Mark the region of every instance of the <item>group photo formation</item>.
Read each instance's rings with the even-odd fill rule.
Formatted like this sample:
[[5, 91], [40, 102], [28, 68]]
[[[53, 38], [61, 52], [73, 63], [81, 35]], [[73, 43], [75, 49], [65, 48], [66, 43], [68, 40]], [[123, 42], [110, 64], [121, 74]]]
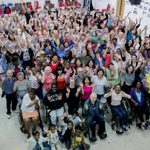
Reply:
[[[138, 17], [138, 6], [146, 3], [139, 1], [136, 3], [129, 0], [65, 0], [54, 0], [40, 1], [29, 0], [27, 4], [24, 0], [4, 2], [0, 4], [0, 108], [0, 150], [112, 150], [125, 150], [124, 147], [129, 150], [150, 150], [150, 145], [148, 142], [150, 138], [150, 28], [150, 19], [146, 15], [146, 8], [144, 14]], [[125, 4], [131, 5], [134, 9], [122, 14], [126, 9]], [[24, 148], [19, 148], [20, 141], [25, 144]], [[17, 145], [13, 146], [6, 145], [12, 145], [15, 140]], [[126, 138], [125, 140], [119, 143], [122, 138]], [[133, 145], [131, 139], [135, 140]], [[136, 144], [140, 146], [135, 149]], [[112, 142], [113, 146], [108, 147]], [[107, 143], [107, 148], [105, 148], [105, 143]], [[44, 5], [40, 5], [42, 1]], [[110, 141], [115, 139], [115, 142]]]

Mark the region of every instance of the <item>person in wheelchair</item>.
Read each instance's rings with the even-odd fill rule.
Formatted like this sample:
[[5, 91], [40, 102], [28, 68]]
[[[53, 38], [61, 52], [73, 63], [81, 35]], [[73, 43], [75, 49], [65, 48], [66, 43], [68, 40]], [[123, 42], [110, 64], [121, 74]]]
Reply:
[[25, 97], [24, 95], [21, 107], [22, 116], [25, 128], [26, 134], [27, 132], [28, 138], [29, 138], [31, 134], [30, 133], [30, 125], [31, 121], [33, 124], [33, 131], [35, 131], [38, 125], [39, 121], [39, 106], [40, 102], [38, 97], [35, 95], [35, 91], [32, 89], [30, 89], [26, 95], [25, 93]]
[[97, 100], [97, 96], [95, 92], [91, 93], [89, 100], [86, 101], [84, 105], [83, 111], [83, 115], [85, 118], [85, 120], [88, 127], [89, 125], [92, 135], [93, 136], [88, 139], [92, 142], [95, 142], [97, 140], [96, 135], [96, 124], [98, 124], [99, 125], [98, 134], [100, 138], [101, 139], [105, 139], [107, 136], [106, 132], [105, 127], [104, 115], [103, 110], [101, 106], [101, 104], [99, 100], [98, 98]]
[[[130, 92], [131, 98], [133, 99], [134, 103], [133, 107], [136, 113], [138, 118], [141, 121], [139, 122], [141, 123], [137, 124], [140, 128], [141, 126], [143, 130], [144, 129], [147, 127], [145, 126], [149, 124], [149, 110], [148, 105], [149, 105], [147, 101], [146, 100], [146, 92], [142, 85], [143, 84], [139, 81], [134, 85], [136, 86], [132, 88]], [[146, 117], [146, 121], [144, 121], [144, 119], [143, 115], [147, 116]]]
[[44, 101], [43, 101], [48, 110], [49, 115], [50, 119], [50, 123], [51, 123], [56, 126], [59, 124], [62, 125], [60, 124], [64, 124], [63, 121], [61, 121], [60, 117], [63, 116], [65, 110], [64, 109], [64, 102], [65, 102], [63, 98], [62, 100], [62, 93], [59, 93], [56, 89], [56, 84], [55, 81], [52, 85], [51, 90], [49, 90], [44, 99]]
[[121, 92], [121, 87], [120, 85], [116, 85], [112, 90], [104, 95], [104, 98], [107, 98], [111, 96], [111, 105], [110, 103], [112, 111], [112, 112], [119, 117], [119, 121], [120, 127], [119, 126], [116, 133], [121, 134], [123, 133], [123, 128], [126, 131], [128, 131], [127, 122], [127, 114], [125, 110], [121, 104], [121, 102], [123, 99], [124, 98], [131, 99], [131, 96], [122, 91]]

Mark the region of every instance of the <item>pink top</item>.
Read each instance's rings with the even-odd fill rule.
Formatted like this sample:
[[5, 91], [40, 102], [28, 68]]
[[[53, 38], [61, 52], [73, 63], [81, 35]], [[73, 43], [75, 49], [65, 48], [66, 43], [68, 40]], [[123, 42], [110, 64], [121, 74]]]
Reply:
[[82, 99], [85, 100], [87, 100], [90, 96], [91, 92], [92, 94], [93, 87], [91, 86], [85, 86], [84, 84], [83, 88], [84, 92], [84, 95], [82, 95]]
[[44, 76], [45, 79], [43, 84], [43, 88], [47, 90], [50, 90], [51, 89], [51, 85], [53, 81], [53, 74], [51, 73], [48, 77], [45, 73], [45, 78]]

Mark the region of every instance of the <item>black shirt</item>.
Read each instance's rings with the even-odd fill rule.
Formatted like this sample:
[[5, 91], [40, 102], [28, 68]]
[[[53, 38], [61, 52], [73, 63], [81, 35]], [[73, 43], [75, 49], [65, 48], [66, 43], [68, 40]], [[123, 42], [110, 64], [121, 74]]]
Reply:
[[[57, 98], [59, 93], [56, 91], [50, 90], [46, 95], [43, 102], [44, 102], [45, 105], [48, 106], [48, 109], [53, 110], [59, 109], [60, 108], [64, 106], [64, 100], [58, 100]], [[50, 97], [50, 100], [47, 98]]]

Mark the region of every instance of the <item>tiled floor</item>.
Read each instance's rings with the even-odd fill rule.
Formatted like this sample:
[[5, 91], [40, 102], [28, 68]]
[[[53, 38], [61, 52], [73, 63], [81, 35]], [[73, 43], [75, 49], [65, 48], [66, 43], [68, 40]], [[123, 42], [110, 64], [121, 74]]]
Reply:
[[[115, 134], [115, 132], [111, 130], [109, 126], [107, 124], [107, 131], [108, 137], [107, 139], [102, 141], [103, 140], [98, 139], [98, 141], [94, 144], [91, 145], [91, 150], [150, 150], [150, 130], [142, 131], [138, 129], [133, 126], [132, 125], [131, 130], [123, 135], [119, 136]], [[19, 125], [17, 115], [13, 114], [11, 119], [7, 119], [6, 112], [5, 100], [4, 98], [0, 98], [0, 150], [27, 150], [27, 146], [26, 141], [23, 135], [20, 131], [19, 129]]]

